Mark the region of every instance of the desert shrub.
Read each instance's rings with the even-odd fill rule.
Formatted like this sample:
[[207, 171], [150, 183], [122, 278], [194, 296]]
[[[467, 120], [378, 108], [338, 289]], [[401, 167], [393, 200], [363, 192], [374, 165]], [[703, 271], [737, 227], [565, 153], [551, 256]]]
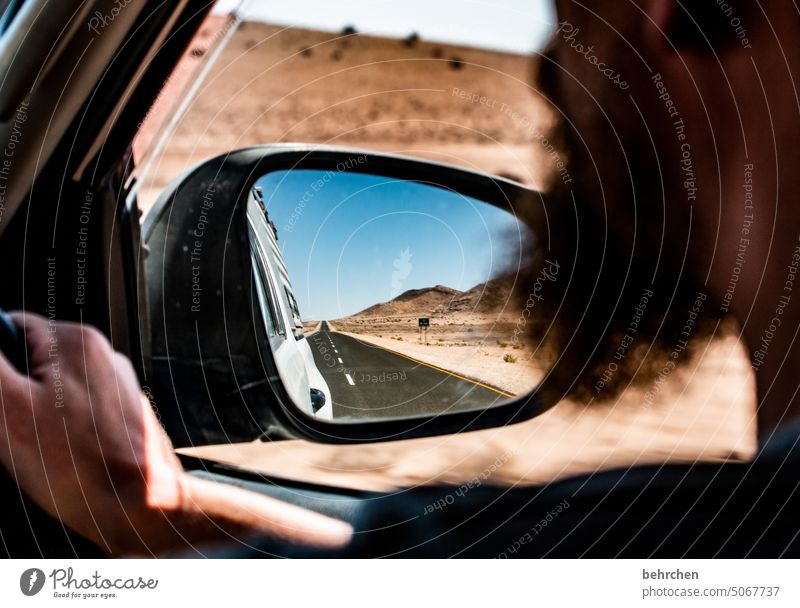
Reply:
[[517, 357], [511, 354], [506, 354], [504, 355], [503, 360], [508, 363], [516, 363], [517, 359]]
[[312, 54], [312, 49], [309, 47], [303, 47], [299, 52], [301, 56], [307, 58], [311, 56]]
[[449, 68], [455, 70], [459, 70], [463, 69], [464, 65], [463, 60], [458, 57], [453, 57], [449, 59]]
[[420, 39], [420, 35], [416, 32], [412, 32], [402, 40], [402, 43], [405, 47], [412, 48], [416, 46]]
[[508, 346], [508, 343], [501, 340], [497, 340], [496, 342], [499, 347], [504, 348]]
[[354, 35], [358, 33], [356, 28], [352, 25], [346, 25], [341, 31], [341, 35], [344, 36]]

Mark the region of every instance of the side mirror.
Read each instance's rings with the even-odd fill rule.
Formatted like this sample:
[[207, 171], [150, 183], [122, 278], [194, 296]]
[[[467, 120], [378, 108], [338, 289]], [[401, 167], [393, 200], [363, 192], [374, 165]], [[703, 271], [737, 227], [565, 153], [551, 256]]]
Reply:
[[[446, 165], [395, 156], [324, 147], [266, 146], [237, 151], [199, 164], [169, 186], [145, 220], [147, 311], [150, 387], [164, 425], [179, 446], [290, 437], [325, 442], [355, 442], [410, 438], [498, 426], [529, 419], [554, 405], [542, 387], [554, 358], [525, 339], [534, 317], [517, 295], [527, 253], [539, 235], [519, 218], [544, 205], [542, 195], [511, 181]], [[554, 261], [546, 280], [555, 280], [560, 268]]]

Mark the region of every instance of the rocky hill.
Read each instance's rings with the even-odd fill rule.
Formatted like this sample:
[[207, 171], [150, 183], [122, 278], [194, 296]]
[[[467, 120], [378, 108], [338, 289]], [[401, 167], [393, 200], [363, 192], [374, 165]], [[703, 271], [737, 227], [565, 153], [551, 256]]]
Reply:
[[[430, 42], [411, 36], [405, 39], [384, 38], [353, 32], [332, 33], [243, 21], [237, 24], [218, 17], [210, 19], [161, 93], [158, 102], [149, 115], [134, 148], [138, 164], [146, 161], [148, 149], [160, 151], [141, 183], [140, 204], [145, 208], [171, 179], [196, 162], [233, 149], [277, 142], [304, 142], [359, 147], [423, 157], [512, 177], [538, 187], [552, 159], [541, 139], [553, 121], [546, 102], [529, 83], [536, 66], [533, 57]], [[207, 59], [217, 57], [202, 82], [198, 77]], [[169, 112], [183, 100], [186, 110], [180, 117]], [[223, 39], [227, 43], [218, 55], [214, 49]], [[163, 128], [171, 120], [175, 128], [170, 131]], [[199, 87], [190, 95], [190, 86], [199, 82]]]
[[347, 318], [355, 319], [428, 316], [435, 317], [442, 317], [460, 313], [497, 314], [503, 312], [512, 312], [516, 310], [512, 294], [512, 282], [506, 279], [495, 279], [479, 284], [466, 291], [461, 291], [441, 285], [428, 288], [407, 290], [388, 302], [375, 304]]

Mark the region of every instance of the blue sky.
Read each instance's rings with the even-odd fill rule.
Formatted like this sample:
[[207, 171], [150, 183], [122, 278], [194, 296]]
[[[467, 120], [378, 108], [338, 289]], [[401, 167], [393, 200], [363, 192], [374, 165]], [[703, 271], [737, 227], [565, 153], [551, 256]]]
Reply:
[[387, 301], [407, 290], [441, 284], [464, 291], [489, 279], [505, 268], [519, 250], [519, 225], [512, 215], [485, 203], [434, 187], [363, 174], [327, 172], [312, 170], [293, 170], [270, 173], [259, 181], [270, 218], [276, 226], [280, 243], [302, 316], [306, 320], [334, 319], [357, 312], [375, 303]]
[[[541, 49], [554, 22], [553, 0], [307, 0], [291, 1], [265, 0], [244, 0], [240, 10], [243, 18], [330, 31], [340, 31], [344, 25], [352, 24], [361, 32], [398, 37], [402, 37], [413, 31], [419, 32], [423, 39], [522, 53]], [[241, 0], [219, 0], [216, 12], [228, 12], [239, 6]]]

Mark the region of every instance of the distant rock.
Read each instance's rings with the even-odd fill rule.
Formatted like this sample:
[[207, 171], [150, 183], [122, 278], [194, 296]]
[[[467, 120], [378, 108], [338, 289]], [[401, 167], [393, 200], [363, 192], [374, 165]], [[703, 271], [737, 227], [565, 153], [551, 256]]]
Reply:
[[380, 303], [374, 305], [349, 317], [349, 318], [417, 315], [423, 316], [433, 314], [435, 311], [447, 306], [464, 292], [441, 285], [427, 288], [407, 290], [388, 302]]
[[516, 310], [512, 288], [513, 282], [507, 278], [497, 278], [477, 285], [465, 292], [442, 285], [425, 288], [407, 290], [391, 300], [371, 306], [346, 318], [357, 321], [362, 318], [420, 316], [437, 316], [442, 317], [456, 313], [496, 314], [502, 312], [510, 312]]

